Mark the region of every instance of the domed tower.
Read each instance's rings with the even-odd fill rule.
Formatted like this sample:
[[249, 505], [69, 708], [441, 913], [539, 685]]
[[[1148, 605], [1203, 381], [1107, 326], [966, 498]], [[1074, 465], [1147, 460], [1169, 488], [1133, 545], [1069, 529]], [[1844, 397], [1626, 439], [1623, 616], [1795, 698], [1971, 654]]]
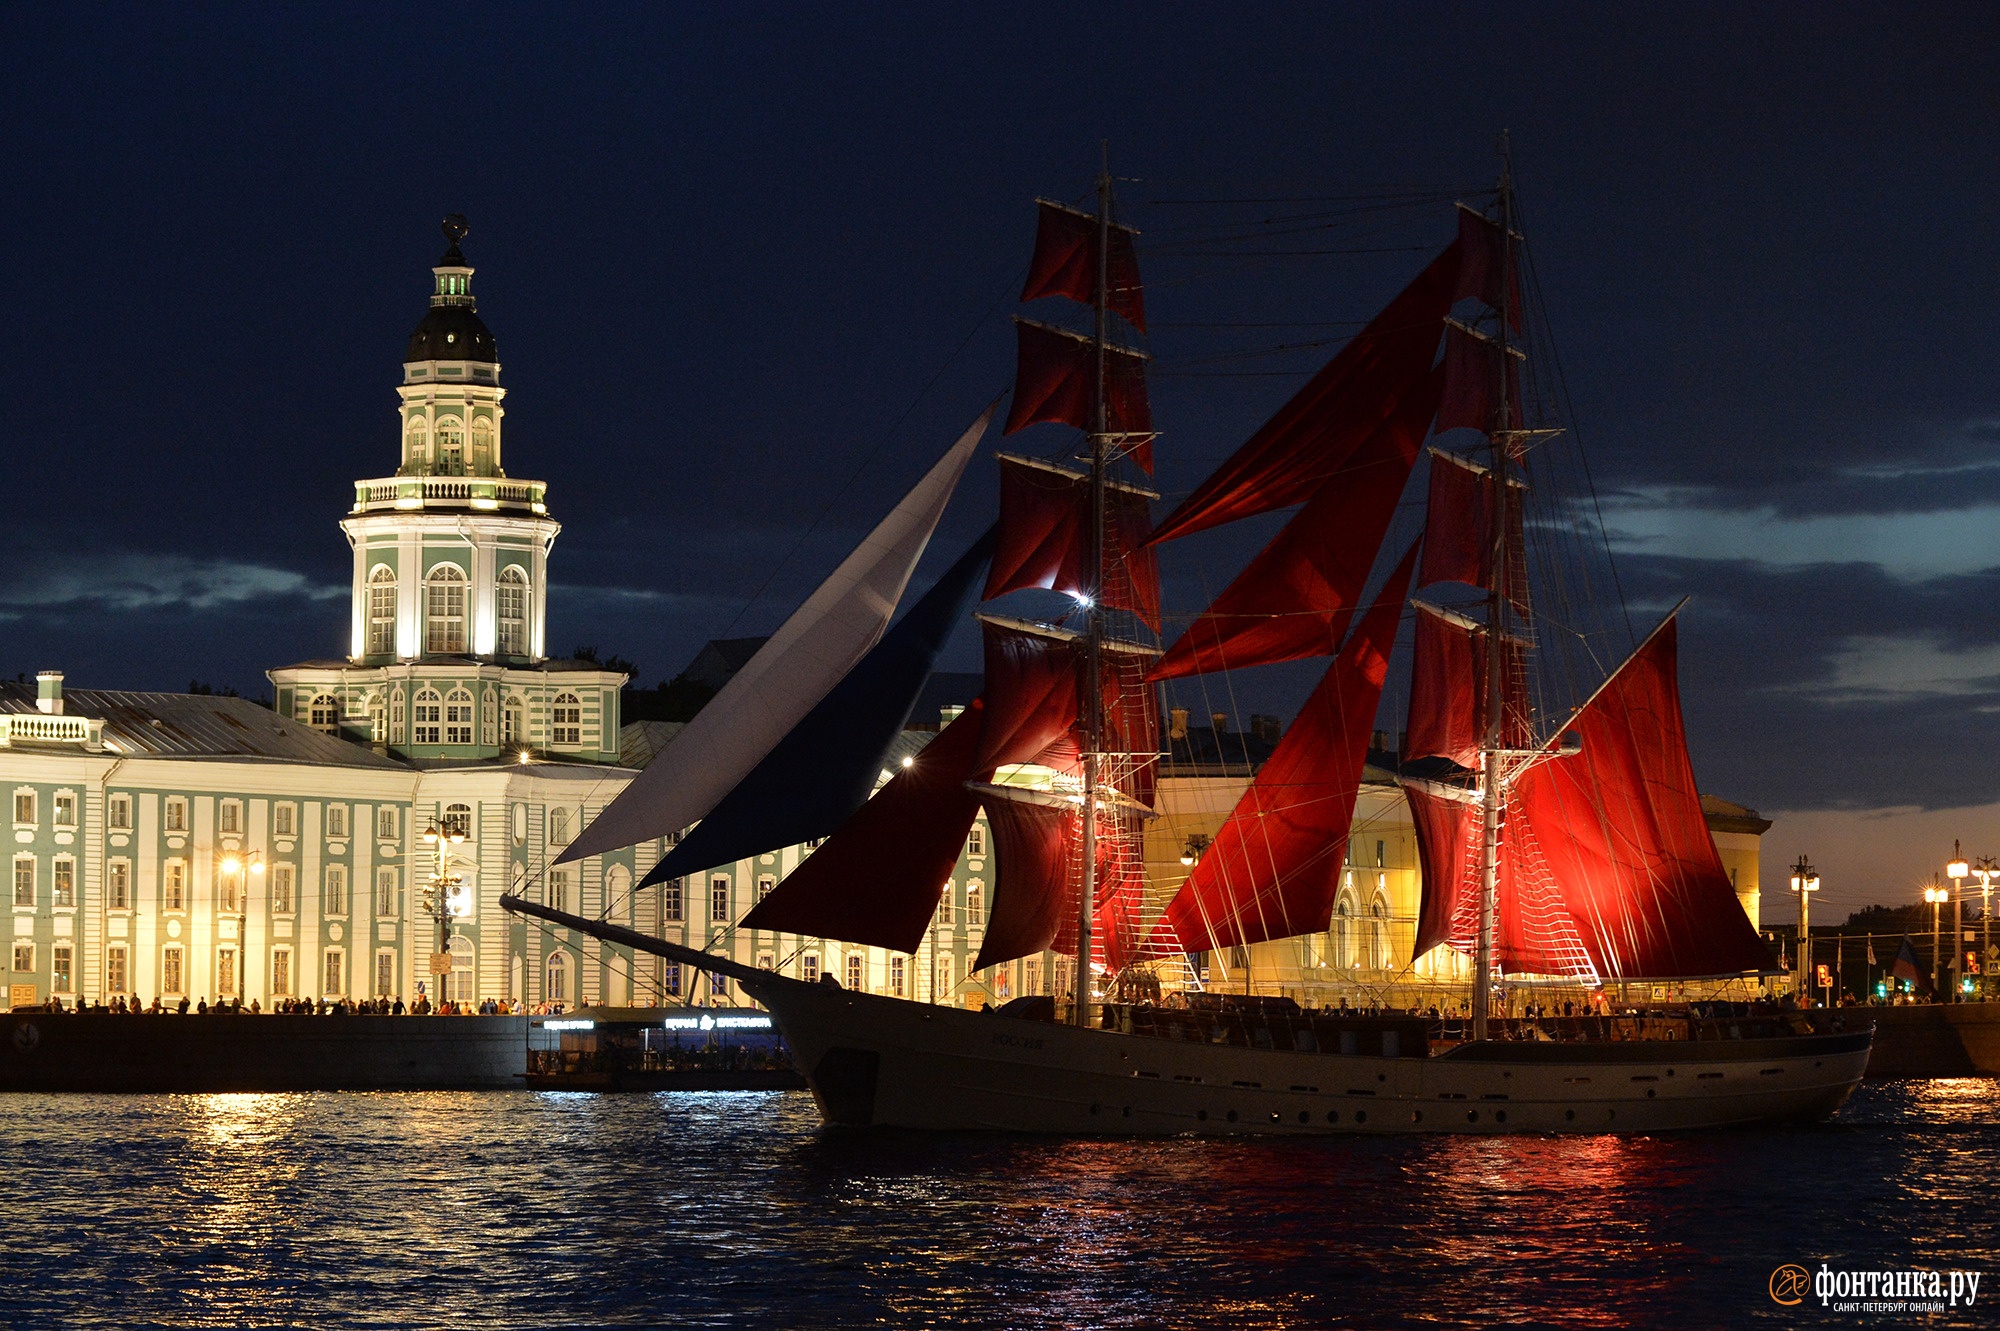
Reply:
[[502, 462], [503, 399], [496, 342], [478, 313], [471, 286], [474, 271], [460, 248], [469, 228], [456, 214], [443, 223], [448, 247], [435, 266], [430, 306], [408, 339], [399, 394], [400, 461], [393, 475], [356, 481], [352, 508], [341, 524], [353, 551], [350, 644], [345, 662], [312, 662], [271, 673], [282, 710], [314, 725], [416, 757], [480, 758], [521, 749], [556, 750], [594, 761], [612, 761], [617, 747], [616, 683], [605, 693], [597, 678], [624, 680], [585, 663], [551, 662], [546, 651], [547, 556], [560, 527], [546, 512], [544, 482], [508, 478]]

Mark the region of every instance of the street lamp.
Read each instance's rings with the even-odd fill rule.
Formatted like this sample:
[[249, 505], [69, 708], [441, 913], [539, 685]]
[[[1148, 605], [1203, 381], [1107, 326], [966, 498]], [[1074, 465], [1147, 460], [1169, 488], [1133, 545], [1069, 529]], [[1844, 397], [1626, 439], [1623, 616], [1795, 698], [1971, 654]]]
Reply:
[[1811, 1007], [1810, 985], [1809, 894], [1821, 887], [1820, 877], [1802, 853], [1792, 870], [1789, 888], [1799, 896], [1799, 917], [1797, 954], [1794, 985], [1795, 992], [1803, 989], [1806, 996], [1806, 1006]]
[[443, 999], [443, 978], [451, 969], [450, 946], [451, 921], [454, 915], [468, 913], [463, 879], [451, 869], [455, 859], [451, 849], [466, 842], [466, 834], [454, 819], [447, 818], [443, 830], [434, 822], [422, 834], [423, 843], [434, 848], [436, 861], [425, 903], [438, 925], [438, 948], [431, 958], [430, 971], [438, 991], [439, 1007]]
[[[250, 878], [261, 878], [264, 868], [261, 852], [252, 850], [246, 859], [233, 853], [225, 856], [219, 865], [226, 881], [234, 880], [237, 923], [235, 973], [231, 976], [232, 986], [239, 999], [244, 983], [247, 955], [247, 898], [249, 894]], [[218, 982], [218, 1003], [220, 997]]]
[[1940, 905], [1950, 896], [1948, 890], [1936, 884], [1934, 878], [1932, 883], [1924, 888], [1924, 900], [1933, 906], [1933, 993], [1935, 999], [1942, 979], [1942, 965], [1939, 916]]
[[1980, 968], [1980, 980], [1979, 989], [1981, 998], [1985, 998], [1987, 987], [1987, 971], [1991, 964], [1990, 926], [1992, 885], [1994, 878], [2000, 877], [2000, 865], [1990, 855], [1980, 859], [1974, 867], [1974, 873], [1980, 878], [1982, 898]]
[[1963, 980], [1962, 880], [1970, 874], [1970, 869], [1960, 850], [1960, 844], [1955, 838], [1953, 859], [1946, 865], [1945, 874], [1953, 880], [1954, 929], [1954, 944], [1952, 966], [1954, 1003], [1959, 1001]]

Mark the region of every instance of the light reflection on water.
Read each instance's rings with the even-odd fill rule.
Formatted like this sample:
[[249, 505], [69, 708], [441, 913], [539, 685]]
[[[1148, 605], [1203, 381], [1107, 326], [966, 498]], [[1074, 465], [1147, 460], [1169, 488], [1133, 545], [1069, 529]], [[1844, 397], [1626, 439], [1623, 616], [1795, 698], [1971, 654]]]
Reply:
[[0, 1248], [0, 1324], [168, 1325], [1197, 1326], [1796, 1323], [1764, 1293], [1778, 1263], [1981, 1269], [2000, 1288], [2000, 1251], [1985, 1199], [2000, 1145], [2000, 1082], [1969, 1080], [1864, 1086], [1836, 1123], [1818, 1128], [1660, 1138], [1413, 1137], [1306, 1141], [1123, 1141], [823, 1133], [804, 1095], [383, 1094], [0, 1098], [16, 1240]]

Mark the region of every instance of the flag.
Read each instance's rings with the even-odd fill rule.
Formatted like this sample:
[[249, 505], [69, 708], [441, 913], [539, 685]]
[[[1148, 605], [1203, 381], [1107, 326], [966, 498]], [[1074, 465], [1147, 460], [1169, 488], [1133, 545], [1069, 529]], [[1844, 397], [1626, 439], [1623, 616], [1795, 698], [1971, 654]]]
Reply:
[[1867, 966], [1874, 967], [1879, 965], [1873, 945], [1872, 936], [1867, 940]]
[[1888, 972], [1895, 978], [1916, 982], [1920, 990], [1929, 991], [1929, 980], [1919, 967], [1916, 952], [1908, 935], [1903, 935], [1898, 953]]

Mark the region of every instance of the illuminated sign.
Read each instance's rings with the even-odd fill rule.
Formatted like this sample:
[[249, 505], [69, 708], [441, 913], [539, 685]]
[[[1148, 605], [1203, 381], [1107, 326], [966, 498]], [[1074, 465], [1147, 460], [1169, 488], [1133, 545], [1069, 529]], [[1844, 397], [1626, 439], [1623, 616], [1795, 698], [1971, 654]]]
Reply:
[[542, 1029], [550, 1031], [582, 1031], [595, 1030], [595, 1021], [590, 1019], [552, 1019], [540, 1023]]
[[663, 1028], [671, 1030], [767, 1030], [773, 1028], [773, 1019], [767, 1015], [724, 1015], [720, 1016], [704, 1013], [698, 1016], [693, 1015], [668, 1017], [662, 1022]]

